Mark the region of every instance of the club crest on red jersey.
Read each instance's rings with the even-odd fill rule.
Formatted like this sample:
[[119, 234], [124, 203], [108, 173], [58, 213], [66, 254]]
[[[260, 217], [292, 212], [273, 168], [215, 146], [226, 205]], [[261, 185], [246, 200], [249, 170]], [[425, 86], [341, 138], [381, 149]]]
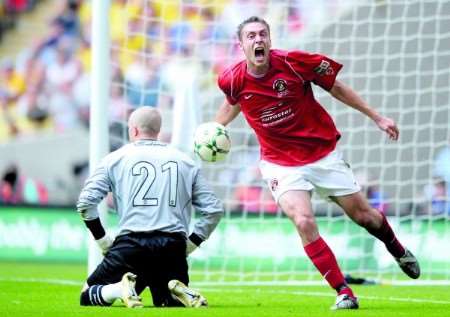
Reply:
[[276, 79], [273, 83], [273, 89], [278, 92], [278, 97], [280, 97], [285, 96], [288, 92], [287, 88], [287, 84], [286, 80], [282, 79]]
[[273, 192], [277, 190], [278, 186], [278, 180], [274, 178], [274, 180], [273, 178], [270, 182], [270, 185], [271, 189]]

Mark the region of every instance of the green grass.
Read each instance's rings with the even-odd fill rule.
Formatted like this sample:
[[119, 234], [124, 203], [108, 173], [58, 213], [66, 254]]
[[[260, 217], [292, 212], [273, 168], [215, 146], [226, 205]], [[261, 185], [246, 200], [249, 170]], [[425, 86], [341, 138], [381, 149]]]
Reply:
[[86, 269], [84, 265], [17, 263], [0, 263], [0, 317], [13, 316], [59, 316], [65, 317], [76, 316], [140, 316], [153, 317], [178, 316], [189, 317], [193, 316], [212, 317], [253, 317], [266, 316], [270, 317], [345, 316], [359, 316], [406, 317], [450, 316], [450, 286], [392, 286], [386, 285], [358, 286], [353, 287], [360, 299], [360, 309], [356, 311], [348, 311], [330, 312], [329, 308], [334, 300], [334, 293], [327, 286], [216, 286], [198, 287], [209, 301], [210, 307], [205, 309], [156, 308], [152, 306], [149, 292], [143, 293], [144, 309], [130, 310], [123, 307], [119, 301], [113, 307], [79, 307], [79, 293], [86, 275]]

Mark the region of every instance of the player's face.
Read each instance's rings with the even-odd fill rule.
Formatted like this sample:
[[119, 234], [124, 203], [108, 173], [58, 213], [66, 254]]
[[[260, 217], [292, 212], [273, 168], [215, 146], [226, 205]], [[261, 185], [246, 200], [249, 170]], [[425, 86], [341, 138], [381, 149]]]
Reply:
[[243, 50], [247, 60], [247, 64], [250, 70], [259, 70], [267, 68], [269, 64], [269, 52], [271, 45], [271, 43], [269, 31], [266, 26], [262, 23], [258, 22], [253, 22], [245, 25], [242, 30], [241, 35], [240, 46]]

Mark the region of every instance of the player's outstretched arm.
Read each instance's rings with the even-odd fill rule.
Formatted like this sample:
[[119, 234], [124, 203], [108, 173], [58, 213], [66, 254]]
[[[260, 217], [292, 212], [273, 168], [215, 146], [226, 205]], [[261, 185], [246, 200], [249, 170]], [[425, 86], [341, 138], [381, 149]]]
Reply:
[[336, 80], [333, 86], [330, 91], [331, 95], [345, 104], [363, 113], [373, 120], [381, 130], [386, 132], [391, 140], [397, 140], [399, 135], [399, 131], [397, 126], [394, 120], [390, 118], [382, 116], [373, 109], [351, 88], [340, 81]]
[[241, 110], [239, 105], [232, 105], [225, 99], [221, 106], [219, 108], [216, 114], [215, 121], [225, 126], [229, 123], [234, 120]]

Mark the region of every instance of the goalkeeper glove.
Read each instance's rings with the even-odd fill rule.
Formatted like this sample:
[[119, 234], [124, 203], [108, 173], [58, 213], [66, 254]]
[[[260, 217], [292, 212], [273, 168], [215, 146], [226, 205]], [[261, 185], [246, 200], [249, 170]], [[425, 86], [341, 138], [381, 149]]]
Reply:
[[113, 244], [113, 240], [110, 235], [106, 233], [103, 237], [97, 240], [95, 240], [102, 251], [102, 254], [105, 255]]
[[198, 246], [195, 244], [189, 239], [187, 239], [186, 252], [186, 254], [187, 256], [195, 250]]
[[199, 237], [196, 233], [192, 233], [187, 240], [186, 245], [186, 254], [187, 256], [191, 253], [198, 247], [200, 246], [200, 245], [203, 241], [203, 239]]

